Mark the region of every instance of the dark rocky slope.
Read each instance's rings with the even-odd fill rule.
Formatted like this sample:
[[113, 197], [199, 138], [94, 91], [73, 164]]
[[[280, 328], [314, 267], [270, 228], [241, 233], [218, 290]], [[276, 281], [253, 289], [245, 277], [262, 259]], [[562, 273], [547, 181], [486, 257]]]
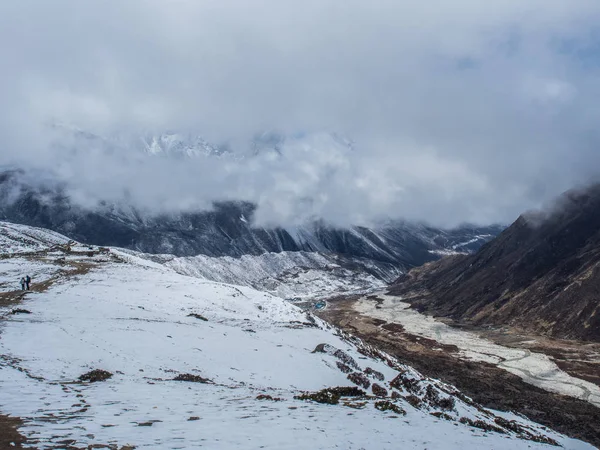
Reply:
[[558, 337], [600, 341], [600, 183], [584, 190], [568, 192], [561, 197], [551, 212], [525, 214], [495, 239], [483, 246], [477, 254], [466, 256], [453, 256], [413, 270], [399, 279], [390, 289], [393, 294], [402, 295], [416, 307], [430, 313], [480, 325], [508, 325], [527, 331]]
[[288, 228], [268, 228], [253, 226], [251, 222], [256, 206], [243, 202], [226, 202], [215, 204], [212, 211], [171, 215], [156, 215], [140, 212], [130, 205], [100, 205], [93, 208], [84, 208], [73, 203], [60, 186], [31, 182], [31, 175], [19, 170], [0, 172], [0, 220], [51, 229], [79, 241], [97, 245], [119, 246], [149, 253], [165, 253], [181, 256], [225, 256], [258, 255], [268, 252], [299, 251], [331, 253], [394, 266], [394, 270], [410, 268], [439, 258], [438, 253], [448, 251], [473, 251], [500, 232], [501, 227], [463, 227], [449, 231], [399, 221], [372, 228], [364, 227], [336, 228], [317, 221], [302, 227]]

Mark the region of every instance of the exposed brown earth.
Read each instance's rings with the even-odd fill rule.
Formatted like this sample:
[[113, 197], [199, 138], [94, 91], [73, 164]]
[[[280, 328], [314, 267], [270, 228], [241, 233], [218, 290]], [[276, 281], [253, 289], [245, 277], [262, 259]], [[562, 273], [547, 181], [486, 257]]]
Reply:
[[18, 432], [18, 427], [20, 427], [22, 423], [19, 418], [6, 416], [0, 414], [0, 448], [4, 449], [23, 448], [23, 446], [28, 440]]
[[[394, 324], [359, 314], [354, 308], [357, 297], [347, 299], [339, 298], [328, 302], [328, 308], [316, 313], [322, 318], [414, 367], [426, 376], [437, 378], [455, 386], [478, 403], [489, 408], [522, 414], [534, 421], [574, 438], [580, 439], [600, 447], [600, 409], [585, 401], [549, 392], [531, 385], [514, 375], [491, 364], [466, 360], [458, 358], [457, 349], [452, 346], [441, 344], [434, 340], [412, 335], [405, 332], [399, 324]], [[523, 341], [512, 339], [512, 346], [523, 345]], [[565, 355], [566, 343], [562, 350], [554, 348], [557, 353]], [[505, 342], [501, 342], [500, 336], [495, 337], [505, 346], [510, 339], [505, 337]], [[538, 349], [542, 349], [546, 344], [542, 343]]]

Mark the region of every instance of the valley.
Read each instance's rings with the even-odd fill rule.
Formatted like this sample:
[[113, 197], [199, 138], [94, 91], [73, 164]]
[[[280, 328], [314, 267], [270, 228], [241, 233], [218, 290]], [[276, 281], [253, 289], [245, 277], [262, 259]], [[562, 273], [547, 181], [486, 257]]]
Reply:
[[[133, 252], [82, 245], [41, 229], [5, 223], [0, 226], [0, 246], [6, 267], [0, 310], [0, 400], [1, 446], [12, 448], [74, 449], [97, 448], [128, 450], [135, 448], [298, 448], [297, 438], [303, 448], [396, 448], [400, 441], [405, 448], [457, 449], [468, 448], [547, 448], [558, 445], [571, 449], [587, 449], [591, 446], [514, 414], [487, 410], [447, 383], [424, 376], [404, 361], [274, 296], [249, 288], [181, 275], [170, 268]], [[33, 273], [32, 291], [16, 290], [14, 273]]]
[[[543, 253], [544, 242], [519, 221], [473, 255], [457, 253], [458, 244], [443, 244], [451, 250], [427, 250], [451, 255], [411, 270], [398, 261], [385, 261], [353, 244], [343, 253], [328, 251], [268, 251], [231, 256], [226, 254], [185, 256], [82, 244], [56, 232], [0, 221], [0, 322], [0, 366], [7, 395], [0, 397], [0, 409], [12, 443], [30, 447], [79, 449], [94, 444], [116, 449], [163, 446], [167, 435], [179, 436], [180, 448], [193, 448], [204, 443], [231, 448], [241, 445], [243, 436], [251, 436], [252, 446], [287, 448], [277, 436], [258, 435], [242, 427], [238, 436], [226, 436], [216, 424], [242, 420], [261, 427], [264, 420], [274, 421], [287, 434], [300, 428], [327, 433], [327, 440], [304, 436], [319, 448], [330, 448], [339, 439], [357, 450], [368, 434], [342, 437], [349, 420], [326, 414], [319, 404], [333, 396], [334, 402], [361, 411], [384, 406], [407, 418], [408, 406], [422, 414], [404, 422], [418, 430], [425, 426], [425, 416], [484, 430], [483, 438], [494, 432], [548, 444], [556, 442], [567, 448], [586, 448], [584, 442], [600, 448], [600, 343], [567, 337], [554, 313], [548, 315], [549, 331], [522, 325], [515, 312], [520, 303], [510, 300], [507, 308], [514, 320], [506, 323], [478, 320], [491, 310], [484, 304], [482, 313], [448, 314], [465, 306], [437, 301], [449, 288], [470, 299], [476, 294], [452, 280], [488, 273], [497, 278], [499, 272], [487, 266], [494, 257], [504, 262], [519, 256], [520, 245], [511, 247], [511, 239], [538, 239], [536, 251]], [[570, 334], [595, 336], [592, 290], [595, 252], [586, 251], [583, 270], [565, 290], [586, 288], [580, 314], [566, 313], [569, 321], [583, 323], [583, 331]], [[101, 369], [110, 375], [109, 390], [93, 391], [78, 379]], [[169, 382], [180, 379], [216, 387], [187, 398]], [[386, 436], [378, 448], [392, 448], [394, 433], [373, 416], [351, 411]], [[448, 448], [441, 432], [422, 444], [410, 440], [409, 448]], [[191, 424], [180, 423], [187, 413], [189, 422], [203, 421], [214, 431], [199, 439]], [[31, 292], [18, 291], [16, 280], [26, 272], [35, 280]], [[144, 398], [157, 388], [165, 400], [150, 406]], [[418, 254], [429, 246], [424, 238], [417, 248], [399, 247], [408, 254]], [[525, 282], [506, 269], [502, 283]], [[306, 354], [324, 353], [326, 370]], [[300, 407], [294, 403], [305, 396], [317, 405]], [[162, 430], [156, 433], [127, 428], [126, 424]], [[450, 445], [463, 446], [458, 433]], [[486, 276], [487, 296], [495, 295]], [[505, 307], [501, 305], [491, 315], [496, 318]], [[238, 236], [253, 239], [247, 229]], [[327, 431], [318, 424], [333, 421]], [[541, 266], [555, 277], [553, 267]], [[211, 419], [204, 418], [202, 411], [210, 411]], [[406, 429], [399, 429], [406, 444]], [[591, 245], [580, 239], [574, 245]], [[471, 407], [473, 416], [462, 415]], [[14, 439], [15, 428], [22, 436]]]

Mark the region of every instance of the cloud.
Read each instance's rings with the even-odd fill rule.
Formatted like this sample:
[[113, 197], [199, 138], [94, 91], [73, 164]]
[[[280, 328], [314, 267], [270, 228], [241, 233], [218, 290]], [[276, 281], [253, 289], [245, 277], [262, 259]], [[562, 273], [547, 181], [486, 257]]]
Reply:
[[[260, 222], [290, 224], [316, 216], [340, 224], [372, 221], [388, 216], [448, 225], [464, 222], [507, 222], [565, 190], [596, 177], [600, 162], [597, 133], [600, 55], [597, 27], [600, 5], [592, 0], [429, 1], [289, 0], [183, 0], [75, 1], [71, 0], [0, 2], [0, 47], [4, 65], [0, 75], [0, 164], [27, 165], [41, 170], [48, 169], [68, 184], [78, 202], [93, 204], [100, 199], [133, 201], [145, 209], [166, 211], [207, 206], [212, 200], [237, 198], [257, 202]], [[289, 137], [280, 143], [282, 156], [267, 151], [251, 159], [197, 158], [194, 162], [141, 157], [135, 138], [169, 130], [195, 134], [246, 155], [257, 132], [270, 129]], [[68, 142], [58, 146], [56, 131], [48, 131], [48, 123], [65, 123], [107, 139], [110, 144], [59, 136]], [[353, 139], [352, 151], [338, 136]]]

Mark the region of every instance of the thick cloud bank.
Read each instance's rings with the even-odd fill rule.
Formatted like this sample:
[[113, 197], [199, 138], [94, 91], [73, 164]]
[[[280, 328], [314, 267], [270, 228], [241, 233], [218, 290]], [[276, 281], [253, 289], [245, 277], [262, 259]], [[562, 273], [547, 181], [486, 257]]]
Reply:
[[[205, 207], [213, 200], [241, 198], [259, 204], [259, 221], [290, 224], [315, 216], [340, 224], [364, 222], [389, 216], [428, 221], [439, 226], [464, 222], [504, 222], [571, 187], [596, 177], [600, 168], [597, 100], [600, 94], [600, 4], [595, 0], [412, 1], [312, 0], [172, 0], [87, 0], [21, 0], [0, 2], [0, 99], [0, 165], [25, 165], [52, 173], [67, 184], [77, 202], [128, 200], [148, 209], [165, 210]], [[237, 156], [178, 158], [149, 157], [138, 149], [140, 140], [171, 130], [201, 137]], [[271, 129], [287, 138], [265, 143], [266, 150], [256, 152], [256, 135]], [[55, 124], [66, 124], [90, 134], [87, 139], [73, 136]]]

